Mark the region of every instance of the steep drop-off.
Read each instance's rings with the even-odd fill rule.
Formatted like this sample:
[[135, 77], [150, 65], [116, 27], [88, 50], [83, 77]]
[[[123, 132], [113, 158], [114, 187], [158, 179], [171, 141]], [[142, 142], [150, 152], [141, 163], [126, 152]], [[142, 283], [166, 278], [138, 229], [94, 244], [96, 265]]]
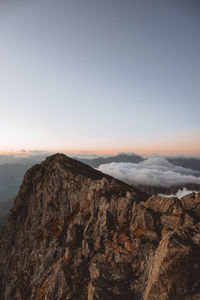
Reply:
[[0, 249], [0, 300], [63, 300], [72, 299], [76, 300], [142, 299], [178, 300], [183, 299], [200, 299], [200, 194], [191, 194], [179, 200], [175, 198], [165, 198], [157, 196], [148, 197], [134, 188], [64, 155], [58, 153], [48, 158], [40, 164], [33, 167], [26, 173], [17, 198], [2, 231]]

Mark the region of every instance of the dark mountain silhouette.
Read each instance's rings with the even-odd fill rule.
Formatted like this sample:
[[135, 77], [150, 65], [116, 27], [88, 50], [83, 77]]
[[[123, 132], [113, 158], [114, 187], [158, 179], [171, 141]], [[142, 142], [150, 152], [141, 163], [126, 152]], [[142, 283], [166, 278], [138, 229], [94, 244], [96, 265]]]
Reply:
[[200, 158], [186, 158], [184, 157], [170, 158], [168, 156], [167, 160], [173, 164], [176, 165], [181, 166], [187, 168], [191, 168], [189, 169], [200, 171]]

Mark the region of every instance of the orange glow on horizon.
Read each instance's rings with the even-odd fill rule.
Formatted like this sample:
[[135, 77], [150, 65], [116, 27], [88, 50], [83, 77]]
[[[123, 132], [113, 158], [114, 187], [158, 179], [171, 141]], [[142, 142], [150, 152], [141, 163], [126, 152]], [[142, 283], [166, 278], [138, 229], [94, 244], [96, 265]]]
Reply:
[[150, 154], [171, 155], [175, 155], [179, 154], [186, 155], [200, 155], [200, 142], [197, 143], [195, 138], [194, 141], [178, 141], [175, 146], [174, 143], [170, 143], [169, 141], [164, 144], [155, 143], [150, 146], [144, 145], [143, 146], [127, 147], [103, 148], [105, 147], [99, 148], [82, 148], [78, 149], [60, 148], [54, 148], [48, 151], [56, 152], [60, 152], [76, 154], [76, 153], [81, 154], [106, 154], [104, 155], [111, 154], [116, 154], [122, 152], [133, 152], [137, 154], [152, 155]]
[[[59, 153], [78, 154], [88, 154], [107, 155], [116, 154], [122, 152], [126, 153], [127, 152], [133, 152], [137, 154], [144, 155], [158, 154], [159, 155], [179, 155], [177, 154], [184, 155], [200, 155], [200, 145], [199, 147], [195, 147], [191, 145], [182, 145], [179, 147], [172, 146], [168, 145], [169, 146], [158, 146], [144, 147], [116, 148], [103, 148], [99, 149], [95, 148], [84, 149], [82, 148], [78, 149], [64, 148], [46, 148], [45, 150], [41, 150], [41, 152], [47, 152], [54, 153], [61, 152]], [[3, 150], [5, 151], [0, 151], [0, 155], [27, 155], [34, 154], [38, 154], [33, 150], [25, 150], [27, 151], [21, 150], [6, 150], [8, 151]], [[38, 153], [39, 154], [40, 154], [38, 149], [37, 148]]]

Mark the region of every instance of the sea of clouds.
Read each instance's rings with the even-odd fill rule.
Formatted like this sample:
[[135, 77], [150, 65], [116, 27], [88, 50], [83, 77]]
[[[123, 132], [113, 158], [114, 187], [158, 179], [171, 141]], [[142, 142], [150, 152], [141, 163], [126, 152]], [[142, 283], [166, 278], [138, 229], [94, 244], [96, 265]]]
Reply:
[[200, 184], [200, 179], [199, 172], [191, 169], [178, 166], [174, 165], [164, 158], [162, 157], [151, 157], [139, 163], [112, 163], [100, 165], [98, 169], [103, 172], [132, 185], [147, 185], [165, 187], [188, 184], [189, 183]]

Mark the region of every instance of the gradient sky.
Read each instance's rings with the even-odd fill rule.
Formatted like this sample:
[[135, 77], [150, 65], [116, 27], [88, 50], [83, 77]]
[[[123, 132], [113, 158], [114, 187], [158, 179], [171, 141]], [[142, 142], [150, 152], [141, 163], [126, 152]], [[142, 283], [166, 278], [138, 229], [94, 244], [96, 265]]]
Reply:
[[0, 2], [0, 151], [13, 151], [21, 149], [32, 149], [96, 151], [124, 151], [168, 153], [200, 153], [200, 2], [192, 0], [145, 0], [78, 0], [52, 0], [12, 1], [6, 0]]

